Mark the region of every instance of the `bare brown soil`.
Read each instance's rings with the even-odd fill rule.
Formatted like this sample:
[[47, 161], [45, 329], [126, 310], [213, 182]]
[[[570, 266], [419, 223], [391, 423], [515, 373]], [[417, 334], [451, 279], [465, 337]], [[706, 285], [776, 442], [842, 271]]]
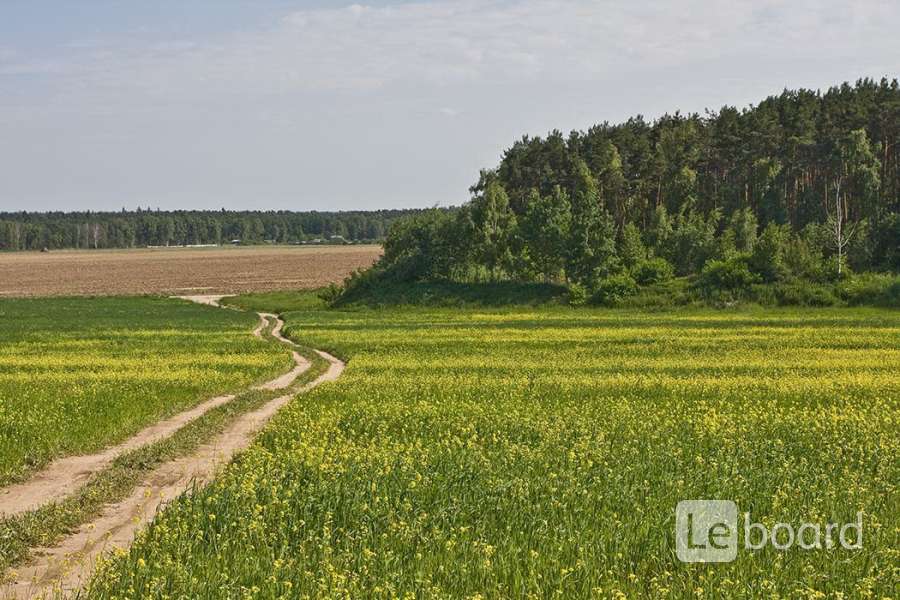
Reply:
[[370, 266], [381, 253], [381, 247], [375, 245], [355, 246], [298, 246], [195, 248], [173, 248], [117, 250], [0, 253], [0, 297], [79, 295], [130, 295], [153, 294], [179, 295], [198, 294], [229, 294], [265, 291], [314, 288], [340, 281], [356, 269]]

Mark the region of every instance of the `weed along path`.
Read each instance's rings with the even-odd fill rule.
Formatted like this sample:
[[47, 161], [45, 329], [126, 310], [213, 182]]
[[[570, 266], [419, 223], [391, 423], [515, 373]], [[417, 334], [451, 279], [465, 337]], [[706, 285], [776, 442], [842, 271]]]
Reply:
[[[36, 598], [75, 591], [87, 581], [98, 558], [105, 552], [129, 547], [137, 531], [150, 522], [164, 503], [197, 486], [204, 486], [237, 453], [249, 446], [257, 431], [296, 395], [339, 377], [346, 365], [326, 352], [315, 351], [327, 364], [327, 368], [313, 380], [300, 386], [292, 386], [296, 379], [311, 367], [312, 363], [297, 352], [292, 351], [296, 365], [290, 372], [254, 388], [267, 391], [288, 390], [285, 394], [267, 401], [260, 406], [241, 414], [222, 431], [186, 455], [164, 463], [148, 473], [125, 499], [105, 506], [94, 520], [84, 524], [53, 547], [34, 549], [32, 561], [6, 575], [9, 583], [0, 588], [0, 598]], [[223, 396], [208, 401], [191, 410], [148, 428], [126, 442], [97, 455], [60, 460], [28, 482], [9, 489], [0, 502], [8, 513], [23, 512], [73, 492], [94, 473], [111, 463], [121, 453], [164, 438], [216, 406], [229, 402], [235, 396]], [[271, 324], [270, 337], [290, 346], [297, 346], [281, 335], [283, 320], [275, 315], [261, 313], [261, 323], [253, 333], [261, 337]], [[223, 296], [203, 296], [183, 298], [216, 306]]]

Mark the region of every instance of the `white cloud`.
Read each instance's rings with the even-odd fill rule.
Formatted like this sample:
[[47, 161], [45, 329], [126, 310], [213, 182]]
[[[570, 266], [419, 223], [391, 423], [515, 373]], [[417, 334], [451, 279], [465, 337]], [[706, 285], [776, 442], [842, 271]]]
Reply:
[[748, 0], [731, 1], [445, 0], [392, 5], [300, 10], [275, 18], [266, 28], [155, 40], [150, 36], [75, 39], [58, 50], [0, 49], [0, 163], [9, 167], [0, 198], [45, 197], [66, 193], [82, 199], [107, 198], [119, 205], [125, 190], [140, 190], [142, 203], [160, 196], [198, 203], [249, 197], [283, 206], [302, 189], [315, 199], [336, 199], [323, 206], [427, 205], [462, 200], [479, 167], [490, 167], [503, 147], [523, 133], [536, 133], [669, 110], [699, 110], [727, 103], [742, 105], [787, 86], [821, 86], [861, 76], [896, 75], [895, 57], [900, 55], [900, 3], [893, 0], [824, 1]]
[[371, 7], [355, 4], [343, 9], [302, 10], [289, 14], [267, 30], [240, 33], [202, 41], [174, 40], [134, 47], [72, 49], [72, 55], [52, 61], [7, 66], [7, 71], [45, 73], [65, 70], [71, 78], [103, 86], [116, 85], [163, 93], [190, 91], [249, 94], [288, 93], [293, 91], [372, 90], [396, 83], [441, 86], [486, 82], [585, 81], [639, 69], [662, 70], [725, 55], [741, 55], [746, 59], [772, 57], [786, 52], [802, 56], [857, 53], [860, 42], [897, 49], [889, 25], [900, 23], [900, 3], [866, 0], [851, 4], [813, 1], [674, 2], [613, 2], [542, 0], [514, 2], [463, 0]]

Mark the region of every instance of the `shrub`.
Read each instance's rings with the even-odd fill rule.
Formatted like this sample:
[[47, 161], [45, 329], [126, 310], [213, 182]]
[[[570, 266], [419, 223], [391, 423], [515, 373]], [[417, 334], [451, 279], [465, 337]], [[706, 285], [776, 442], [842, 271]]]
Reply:
[[872, 229], [870, 235], [873, 240], [873, 261], [878, 268], [900, 272], [900, 244], [896, 241], [900, 239], [900, 213], [889, 213]]
[[774, 306], [779, 305], [779, 301], [775, 291], [775, 286], [771, 284], [758, 283], [751, 285], [749, 297], [753, 302], [763, 306]]
[[885, 274], [868, 273], [849, 276], [837, 284], [837, 294], [850, 305], [854, 306], [863, 305], [873, 305], [900, 308], [900, 276]]
[[326, 303], [330, 305], [335, 303], [341, 296], [343, 292], [343, 288], [332, 282], [326, 287], [321, 289], [318, 293], [318, 297]]
[[845, 254], [841, 263], [840, 276], [838, 273], [838, 258], [835, 253], [823, 260], [823, 270], [821, 278], [822, 281], [834, 283], [846, 280], [853, 277], [853, 273], [847, 262]]
[[351, 273], [343, 282], [343, 286], [338, 289], [338, 293], [329, 299], [330, 291], [323, 291], [322, 299], [334, 306], [350, 303], [367, 296], [390, 280], [390, 275], [380, 264], [376, 265], [368, 269], [359, 269]]
[[754, 246], [753, 251], [748, 260], [749, 269], [754, 273], [759, 275], [764, 281], [771, 282], [783, 279], [787, 273], [787, 268], [784, 263], [784, 249], [788, 239], [790, 231], [786, 226], [780, 226], [770, 222], [766, 227]]
[[572, 283], [568, 289], [568, 301], [571, 306], [582, 306], [586, 304], [589, 298], [588, 290], [583, 285], [576, 283]]
[[641, 287], [636, 295], [626, 298], [617, 306], [629, 308], [653, 309], [687, 305], [696, 301], [689, 282], [687, 278], [673, 278], [667, 281]]
[[712, 260], [705, 265], [697, 281], [697, 285], [703, 296], [709, 299], [722, 300], [734, 300], [746, 296], [753, 284], [759, 282], [759, 278], [749, 270], [746, 255], [739, 255], [726, 260]]
[[781, 306], [836, 306], [841, 302], [835, 295], [832, 287], [824, 285], [800, 281], [788, 283], [783, 283], [771, 286], [777, 304]]
[[634, 223], [627, 223], [620, 234], [618, 246], [618, 253], [624, 266], [630, 268], [634, 267], [646, 259], [647, 255], [647, 250], [643, 243], [640, 231]]
[[900, 278], [895, 278], [895, 281], [888, 286], [881, 295], [880, 305], [895, 308], [900, 308]]
[[637, 284], [631, 276], [627, 274], [616, 274], [608, 277], [599, 281], [591, 298], [591, 303], [609, 306], [615, 306], [620, 304], [627, 298], [634, 295], [638, 292]]
[[824, 267], [822, 253], [813, 247], [807, 239], [801, 236], [794, 236], [786, 241], [783, 250], [783, 258], [785, 267], [794, 277], [818, 281], [824, 279]]
[[659, 257], [653, 258], [641, 261], [632, 269], [633, 276], [637, 283], [644, 285], [650, 285], [669, 281], [674, 275], [674, 269], [672, 265], [663, 258]]
[[857, 222], [854, 232], [846, 249], [846, 264], [854, 271], [864, 272], [872, 270], [875, 250], [874, 245], [875, 245], [870, 233], [871, 229], [867, 220], [864, 219]]

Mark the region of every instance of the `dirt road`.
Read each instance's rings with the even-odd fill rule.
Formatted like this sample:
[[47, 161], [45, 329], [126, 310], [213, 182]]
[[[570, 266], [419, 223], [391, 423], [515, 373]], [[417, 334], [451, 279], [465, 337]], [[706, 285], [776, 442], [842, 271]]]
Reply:
[[[326, 353], [317, 351], [328, 363], [327, 371], [314, 380], [298, 389], [269, 401], [259, 408], [241, 416], [223, 432], [188, 456], [164, 464], [156, 469], [123, 501], [107, 506], [97, 518], [81, 527], [54, 547], [35, 549], [36, 558], [29, 564], [17, 570], [12, 583], [0, 592], [0, 597], [17, 599], [42, 597], [60, 592], [67, 593], [78, 589], [86, 583], [98, 558], [104, 553], [117, 548], [127, 548], [138, 530], [147, 525], [166, 502], [197, 485], [206, 485], [235, 454], [248, 447], [259, 429], [296, 395], [339, 377], [344, 368], [344, 362]], [[55, 490], [48, 493], [64, 495], [74, 490], [93, 472], [89, 468], [101, 468], [110, 450], [97, 456], [84, 473], [76, 469], [67, 472], [62, 468], [55, 470], [56, 484], [48, 487], [40, 478], [35, 480], [34, 487]], [[288, 346], [294, 343], [280, 335], [283, 322], [278, 316], [260, 313], [261, 324], [254, 333], [261, 336], [267, 320], [274, 320], [271, 336]], [[265, 385], [274, 385], [270, 389], [284, 389], [309, 366], [298, 361], [291, 380], [286, 380], [287, 374]], [[6, 505], [14, 509], [27, 505], [33, 507], [38, 500], [26, 494], [17, 506], [11, 499]], [[189, 297], [194, 301], [217, 305], [220, 296]], [[168, 426], [158, 423], [154, 434], [147, 434], [151, 440]], [[124, 444], [138, 443], [133, 438]], [[295, 360], [302, 359], [295, 351]], [[186, 418], [184, 413], [177, 417]]]

